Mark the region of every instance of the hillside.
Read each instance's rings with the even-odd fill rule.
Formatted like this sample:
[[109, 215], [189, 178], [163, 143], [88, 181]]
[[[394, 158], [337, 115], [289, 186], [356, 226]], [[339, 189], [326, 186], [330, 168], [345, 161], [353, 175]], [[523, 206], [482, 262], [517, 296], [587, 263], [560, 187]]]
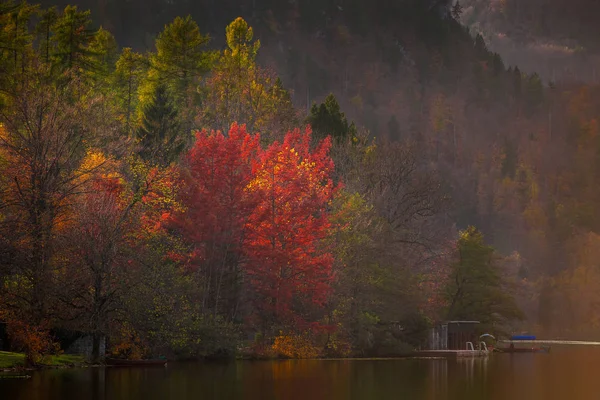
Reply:
[[520, 65], [524, 71], [537, 71], [546, 80], [559, 80], [582, 81], [597, 83], [600, 78], [598, 72], [600, 64], [600, 46], [598, 25], [597, 21], [600, 16], [599, 3], [592, 0], [567, 1], [563, 0], [538, 1], [510, 0], [505, 1], [483, 0], [461, 0], [463, 11], [460, 21], [473, 31], [481, 33], [491, 48], [503, 55], [504, 59], [511, 63]]
[[[460, 229], [472, 224], [482, 229], [488, 239], [504, 254], [519, 253], [521, 274], [533, 281], [576, 268], [581, 235], [600, 233], [600, 223], [590, 209], [598, 196], [592, 188], [596, 178], [593, 172], [581, 170], [575, 160], [581, 159], [581, 141], [595, 141], [596, 89], [580, 85], [571, 78], [579, 71], [584, 78], [595, 74], [595, 64], [587, 62], [595, 47], [589, 39], [595, 25], [584, 23], [579, 31], [572, 30], [586, 9], [581, 1], [568, 9], [573, 21], [557, 25], [553, 23], [561, 14], [562, 3], [556, 1], [548, 14], [536, 14], [534, 5], [518, 8], [515, 2], [506, 2], [508, 16], [500, 18], [500, 10], [483, 0], [463, 1], [460, 15], [453, 15], [451, 2], [410, 0], [396, 1], [379, 0], [368, 2], [346, 0], [282, 2], [265, 0], [237, 0], [185, 2], [154, 0], [141, 6], [134, 1], [79, 1], [80, 7], [90, 7], [98, 17], [95, 22], [113, 30], [119, 40], [138, 49], [149, 49], [156, 32], [174, 16], [190, 13], [204, 32], [212, 36], [211, 46], [221, 48], [223, 25], [239, 14], [250, 22], [262, 44], [257, 61], [276, 72], [291, 91], [294, 104], [304, 110], [333, 92], [347, 116], [379, 139], [410, 141], [417, 143], [420, 158], [442, 174], [445, 188], [451, 195], [453, 203], [446, 218]], [[582, 61], [569, 49], [567, 59], [559, 58], [557, 68], [545, 58], [525, 59], [512, 55], [492, 39], [495, 31], [506, 32], [511, 41], [524, 44], [527, 55], [531, 55], [528, 43], [544, 43], [543, 38], [575, 47], [584, 43], [590, 50]], [[503, 58], [487, 49], [486, 40], [513, 61], [522, 61], [529, 74], [505, 63]], [[571, 83], [556, 83], [549, 89], [535, 71], [539, 66], [545, 77], [563, 77]], [[526, 307], [531, 317], [537, 318], [537, 294], [531, 293]], [[543, 17], [545, 22], [536, 31], [526, 30], [530, 19]], [[562, 61], [578, 67], [565, 76], [557, 72]], [[471, 26], [471, 31], [456, 20]]]

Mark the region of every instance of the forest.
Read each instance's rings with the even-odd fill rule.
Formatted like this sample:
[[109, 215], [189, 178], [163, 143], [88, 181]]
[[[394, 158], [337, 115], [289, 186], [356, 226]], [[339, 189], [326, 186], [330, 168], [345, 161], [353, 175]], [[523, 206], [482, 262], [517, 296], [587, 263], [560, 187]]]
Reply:
[[[25, 352], [30, 363], [60, 351], [59, 331], [85, 332], [93, 337], [93, 361], [103, 358], [101, 343], [106, 340], [109, 354], [132, 358], [257, 357], [293, 358], [400, 355], [425, 345], [430, 326], [448, 319], [480, 320], [484, 330], [497, 334], [528, 330], [584, 339], [599, 334], [600, 219], [596, 210], [600, 147], [597, 117], [600, 89], [594, 85], [569, 82], [544, 83], [539, 76], [505, 66], [501, 56], [488, 50], [484, 38], [459, 23], [463, 7], [448, 2], [378, 1], [368, 11], [361, 2], [247, 2], [223, 1], [223, 13], [198, 20], [224, 21], [217, 38], [214, 25], [202, 27], [183, 6], [161, 26], [140, 16], [140, 26], [156, 29], [152, 43], [125, 40], [131, 47], [118, 45], [124, 29], [115, 18], [126, 14], [102, 8], [116, 3], [102, 1], [98, 17], [78, 6], [53, 7], [17, 2], [0, 3], [0, 316], [13, 350]], [[157, 1], [151, 4], [168, 9], [178, 3]], [[115, 36], [100, 25], [120, 27]]]

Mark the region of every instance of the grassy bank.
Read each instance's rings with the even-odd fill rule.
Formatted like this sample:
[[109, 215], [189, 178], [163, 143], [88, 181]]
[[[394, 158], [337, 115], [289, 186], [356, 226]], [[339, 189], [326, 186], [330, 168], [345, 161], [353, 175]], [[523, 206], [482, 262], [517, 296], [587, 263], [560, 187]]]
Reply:
[[[80, 355], [74, 355], [65, 354], [56, 356], [54, 355], [45, 357], [39, 364], [40, 367], [49, 367], [72, 366], [81, 365], [85, 363], [85, 358]], [[10, 369], [24, 367], [25, 363], [25, 355], [21, 353], [8, 352], [0, 351], [0, 369]]]

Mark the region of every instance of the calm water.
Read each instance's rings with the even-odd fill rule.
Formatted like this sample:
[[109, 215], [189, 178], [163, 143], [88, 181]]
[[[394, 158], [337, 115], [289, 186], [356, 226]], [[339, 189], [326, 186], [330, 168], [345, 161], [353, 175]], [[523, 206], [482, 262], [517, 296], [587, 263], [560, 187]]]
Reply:
[[456, 399], [559, 400], [600, 399], [600, 348], [588, 347], [554, 348], [550, 354], [495, 354], [487, 360], [467, 360], [456, 362], [440, 360], [322, 361], [239, 362], [202, 364], [192, 363], [169, 364], [167, 368], [95, 368], [71, 370], [51, 370], [32, 373], [32, 378], [26, 380], [0, 379], [0, 399], [64, 400], [75, 399], [207, 399], [296, 400], [343, 399], [429, 399], [433, 400]]

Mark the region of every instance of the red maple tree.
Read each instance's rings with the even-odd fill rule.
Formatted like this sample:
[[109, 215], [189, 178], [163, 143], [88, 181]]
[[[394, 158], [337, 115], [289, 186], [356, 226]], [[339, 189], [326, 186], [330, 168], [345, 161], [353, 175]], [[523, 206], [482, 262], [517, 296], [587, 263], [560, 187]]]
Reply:
[[308, 128], [303, 134], [299, 129], [288, 133], [282, 143], [276, 142], [267, 148], [256, 161], [253, 170], [254, 177], [247, 188], [248, 193], [257, 195], [259, 200], [247, 221], [244, 248], [247, 259], [246, 270], [255, 293], [255, 309], [264, 325], [297, 326], [305, 323], [312, 305], [322, 306], [326, 300], [333, 277], [332, 273], [333, 255], [323, 242], [330, 228], [327, 208], [334, 194], [334, 187], [331, 177], [334, 165], [328, 154], [331, 144], [329, 139], [324, 140], [311, 152], [311, 132]]
[[181, 187], [180, 198], [185, 207], [185, 211], [174, 216], [173, 224], [181, 233], [189, 247], [190, 251], [187, 256], [189, 269], [202, 276], [202, 300], [206, 311], [235, 313], [239, 299], [239, 269], [242, 241], [246, 221], [254, 205], [253, 196], [245, 190], [252, 178], [252, 162], [260, 151], [259, 136], [249, 134], [244, 125], [232, 124], [227, 136], [219, 132], [197, 132], [195, 144], [186, 157], [187, 166]]

